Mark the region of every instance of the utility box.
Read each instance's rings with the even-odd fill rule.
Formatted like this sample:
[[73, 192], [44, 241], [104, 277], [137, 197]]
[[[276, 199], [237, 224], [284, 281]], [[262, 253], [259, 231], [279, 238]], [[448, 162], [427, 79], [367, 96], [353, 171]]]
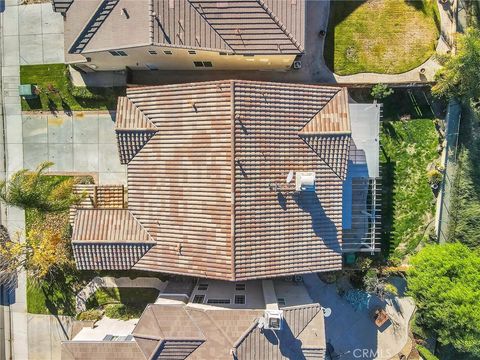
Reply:
[[24, 84], [19, 86], [19, 95], [24, 98], [26, 99], [30, 99], [37, 98], [38, 96], [35, 92], [35, 86], [31, 84]]

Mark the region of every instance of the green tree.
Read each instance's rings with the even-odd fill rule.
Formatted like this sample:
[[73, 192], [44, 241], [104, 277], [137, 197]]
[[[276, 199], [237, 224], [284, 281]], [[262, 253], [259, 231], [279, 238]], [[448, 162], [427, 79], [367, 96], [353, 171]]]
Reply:
[[381, 100], [393, 94], [394, 90], [389, 87], [385, 84], [377, 84], [372, 87], [370, 95], [377, 100]]
[[6, 262], [8, 270], [13, 272], [22, 269], [28, 272], [34, 280], [39, 281], [53, 276], [56, 271], [61, 270], [67, 266], [71, 266], [72, 264], [65, 239], [57, 232], [49, 230], [34, 229], [27, 233], [25, 241], [7, 241], [0, 249], [0, 257]]
[[427, 329], [437, 334], [439, 342], [444, 345], [453, 345], [459, 352], [469, 353], [476, 356], [480, 356], [480, 286], [480, 256], [477, 252], [472, 250], [460, 243], [451, 243], [442, 245], [428, 245], [411, 258], [411, 267], [408, 273], [408, 291], [414, 298], [418, 307], [418, 322]]
[[44, 162], [38, 166], [34, 172], [24, 169], [13, 174], [9, 180], [0, 182], [0, 199], [4, 201], [7, 205], [19, 207], [25, 209], [35, 209], [44, 212], [56, 212], [66, 210], [73, 204], [79, 201], [81, 197], [74, 195], [72, 191], [73, 183], [73, 178], [63, 180], [62, 182], [54, 181], [49, 177], [44, 175], [45, 171], [54, 164], [50, 162]]
[[480, 97], [480, 30], [472, 28], [467, 28], [466, 32], [457, 36], [457, 47], [456, 54], [437, 55], [437, 58], [443, 67], [437, 71], [435, 78], [436, 83], [432, 88], [432, 93], [437, 96], [444, 96], [448, 98], [457, 97], [461, 97], [476, 98]]

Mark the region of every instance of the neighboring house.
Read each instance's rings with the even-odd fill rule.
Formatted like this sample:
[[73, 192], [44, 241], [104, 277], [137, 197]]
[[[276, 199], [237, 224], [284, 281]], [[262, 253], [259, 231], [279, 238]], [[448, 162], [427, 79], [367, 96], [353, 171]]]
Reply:
[[119, 99], [116, 117], [116, 128], [121, 162], [128, 165], [128, 209], [77, 209], [72, 240], [76, 263], [79, 269], [135, 269], [233, 281], [336, 270], [342, 269], [342, 197], [351, 143], [351, 132], [347, 89], [336, 87], [242, 81], [216, 81], [199, 83], [131, 88], [127, 90], [127, 96]]
[[167, 69], [184, 70], [285, 69], [289, 69], [296, 58], [304, 53], [305, 24], [305, 0], [224, 0], [220, 1], [200, 0], [52, 0], [54, 9], [64, 15], [65, 21], [64, 27], [66, 62], [85, 72], [100, 70], [148, 70]]
[[[161, 294], [156, 303], [148, 305], [139, 320], [123, 321], [104, 318], [92, 328], [84, 328], [70, 341], [62, 342], [62, 360], [110, 360], [182, 359], [195, 360], [215, 359], [256, 360], [299, 359], [324, 360], [326, 350], [325, 331], [323, 310], [317, 303], [313, 303], [301, 281], [297, 282], [278, 280], [253, 281], [242, 283], [229, 283], [218, 281], [201, 280], [195, 287], [194, 291], [186, 296], [190, 298], [187, 304], [169, 299], [175, 294]], [[183, 294], [176, 294], [181, 299]]]

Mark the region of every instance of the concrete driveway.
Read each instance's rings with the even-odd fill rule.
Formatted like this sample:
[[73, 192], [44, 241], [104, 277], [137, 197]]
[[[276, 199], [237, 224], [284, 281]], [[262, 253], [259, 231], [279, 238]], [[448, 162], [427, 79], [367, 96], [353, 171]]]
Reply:
[[114, 115], [107, 112], [74, 112], [72, 116], [62, 115], [53, 116], [47, 113], [23, 113], [22, 117], [23, 139], [23, 168], [34, 169], [40, 163], [47, 160], [55, 164], [50, 171], [57, 173], [80, 173], [93, 175], [100, 184], [126, 184], [126, 166], [120, 164], [114, 128]]
[[64, 53], [64, 23], [62, 15], [54, 12], [50, 2], [46, 2], [41, 4], [33, 4], [14, 7], [14, 11], [18, 11], [18, 32], [20, 48], [20, 65], [42, 64], [61, 63], [65, 62]]
[[351, 305], [337, 294], [336, 284], [327, 284], [321, 281], [316, 274], [308, 274], [303, 277], [306, 286], [313, 300], [321, 305], [332, 309], [332, 315], [325, 319], [326, 335], [326, 341], [332, 345], [336, 355], [335, 359], [341, 360], [360, 359], [364, 360], [371, 359], [386, 360], [390, 359], [400, 352], [407, 343], [409, 328], [408, 324], [415, 308], [413, 301], [409, 297], [397, 298], [397, 303], [387, 305], [386, 310], [392, 320], [392, 324], [380, 331], [374, 324], [367, 311], [355, 311]]

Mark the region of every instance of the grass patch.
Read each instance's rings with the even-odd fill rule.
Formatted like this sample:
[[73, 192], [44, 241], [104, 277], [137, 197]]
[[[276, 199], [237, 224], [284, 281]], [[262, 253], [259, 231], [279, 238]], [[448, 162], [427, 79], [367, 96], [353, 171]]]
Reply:
[[27, 300], [27, 312], [34, 314], [50, 314], [50, 313], [46, 305], [46, 298], [41, 286], [35, 283], [29, 278], [27, 278], [27, 294], [26, 292]]
[[133, 318], [138, 318], [149, 303], [154, 303], [158, 296], [159, 292], [157, 289], [151, 288], [101, 288], [94, 293], [87, 301], [87, 309], [94, 309], [103, 308], [108, 317], [125, 320]]
[[424, 62], [434, 53], [439, 33], [439, 14], [437, 6], [437, 0], [406, 1], [400, 0], [375, 0], [363, 1], [340, 0], [331, 2], [329, 24], [325, 48], [325, 60], [330, 69], [340, 75], [349, 75], [362, 72], [370, 72], [392, 74], [406, 72], [418, 66]]
[[[476, 114], [469, 105], [464, 104], [460, 124], [457, 155], [457, 161], [450, 161], [448, 167], [454, 171], [451, 193], [451, 201], [449, 206], [448, 241], [453, 242], [458, 241], [473, 249], [480, 249], [480, 135], [480, 114]], [[455, 157], [452, 152], [451, 157]]]
[[21, 84], [36, 84], [40, 89], [39, 99], [28, 100], [22, 99], [22, 110], [26, 111], [33, 110], [43, 110], [50, 111], [55, 113], [61, 111], [68, 113], [72, 111], [93, 110], [111, 110], [116, 109], [117, 97], [125, 94], [125, 87], [98, 88], [90, 87], [74, 87], [71, 83], [68, 74], [67, 66], [63, 64], [51, 64], [47, 65], [25, 65], [20, 67], [20, 78]]
[[383, 121], [381, 128], [381, 152], [380, 159], [382, 166], [382, 192], [383, 210], [382, 217], [384, 250], [387, 256], [400, 259], [414, 250], [422, 240], [426, 238], [426, 227], [432, 221], [435, 208], [434, 197], [427, 178], [427, 166], [439, 157], [437, 152], [438, 136], [433, 119], [418, 119], [406, 121]]

